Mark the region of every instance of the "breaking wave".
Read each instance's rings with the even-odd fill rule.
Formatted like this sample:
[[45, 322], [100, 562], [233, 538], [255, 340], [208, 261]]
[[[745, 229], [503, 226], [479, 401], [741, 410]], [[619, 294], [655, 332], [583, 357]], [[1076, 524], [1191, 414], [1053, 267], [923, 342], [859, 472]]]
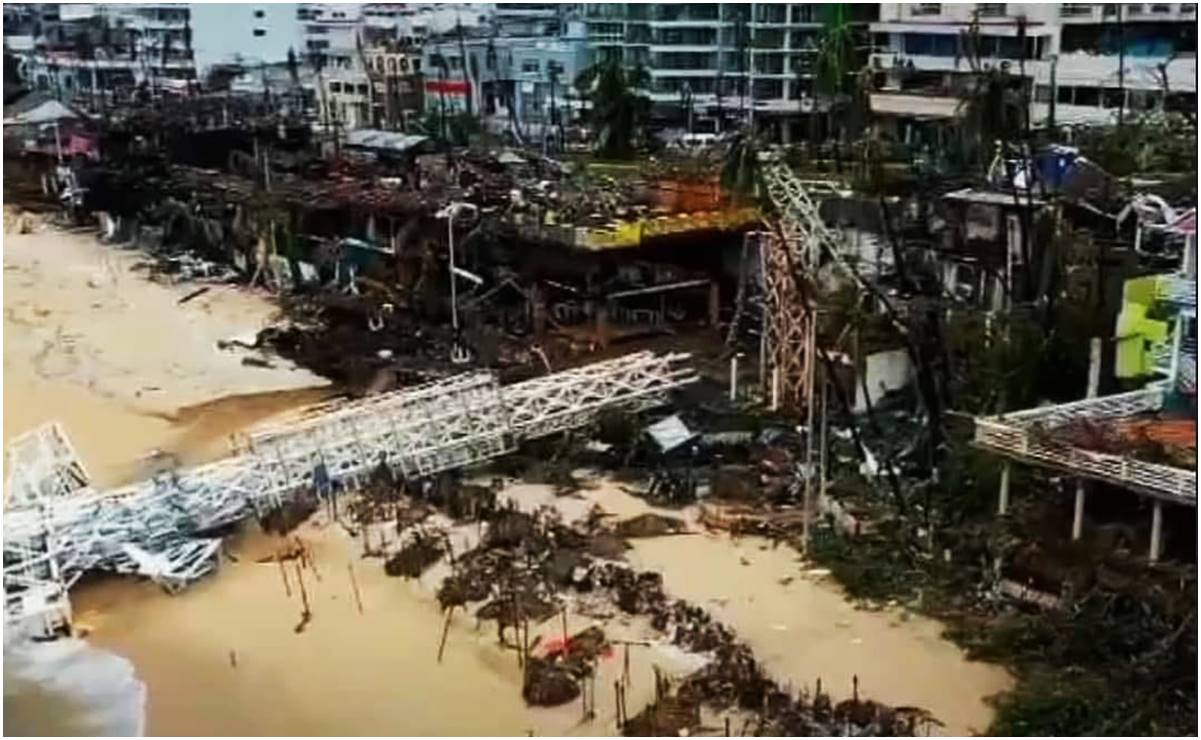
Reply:
[[4, 644], [4, 735], [70, 735], [141, 736], [145, 732], [146, 686], [136, 677], [133, 665], [122, 657], [96, 648], [79, 639], [66, 638], [48, 642], [23, 641]]

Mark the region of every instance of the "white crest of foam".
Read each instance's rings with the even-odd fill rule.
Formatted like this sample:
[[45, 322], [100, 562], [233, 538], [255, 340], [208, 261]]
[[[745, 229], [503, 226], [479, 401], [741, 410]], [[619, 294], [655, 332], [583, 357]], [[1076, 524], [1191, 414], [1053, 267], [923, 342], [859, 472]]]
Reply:
[[63, 638], [46, 642], [37, 642], [29, 640], [6, 641], [4, 649], [5, 705], [22, 700], [22, 686], [52, 698], [78, 717], [56, 718], [75, 726], [84, 727], [98, 735], [121, 736], [142, 736], [145, 730], [146, 687], [136, 676], [133, 665], [123, 657], [94, 647], [81, 639]]

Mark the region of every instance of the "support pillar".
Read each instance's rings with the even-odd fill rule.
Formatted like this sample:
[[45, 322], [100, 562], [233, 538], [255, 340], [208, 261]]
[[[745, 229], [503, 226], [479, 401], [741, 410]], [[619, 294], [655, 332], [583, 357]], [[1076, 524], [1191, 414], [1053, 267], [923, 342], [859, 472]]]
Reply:
[[729, 394], [729, 399], [732, 403], [737, 401], [738, 371], [738, 362], [740, 353], [735, 353], [730, 359]]
[[545, 297], [539, 284], [535, 281], [530, 290], [531, 313], [534, 335], [540, 339], [545, 335], [546, 321], [546, 312]]
[[720, 293], [717, 281], [711, 281], [709, 285], [709, 322], [711, 327], [718, 328], [720, 316]]
[[770, 410], [774, 412], [779, 410], [780, 384], [780, 371], [778, 367], [773, 367], [771, 374], [771, 401]]
[[1082, 535], [1083, 518], [1085, 505], [1085, 493], [1083, 480], [1077, 480], [1076, 486], [1074, 512], [1072, 530], [1072, 541], [1078, 541]]
[[1153, 563], [1158, 561], [1161, 551], [1162, 525], [1162, 501], [1156, 498], [1153, 503], [1151, 534], [1150, 540], [1149, 561]]
[[1010, 470], [1011, 466], [1009, 462], [1004, 462], [1001, 474], [998, 507], [998, 515], [1005, 516], [1007, 513], [1009, 502], [1010, 474]]
[[595, 329], [596, 341], [601, 348], [607, 348], [609, 344], [608, 327], [608, 319], [610, 307], [608, 301], [599, 304], [596, 311], [595, 320]]

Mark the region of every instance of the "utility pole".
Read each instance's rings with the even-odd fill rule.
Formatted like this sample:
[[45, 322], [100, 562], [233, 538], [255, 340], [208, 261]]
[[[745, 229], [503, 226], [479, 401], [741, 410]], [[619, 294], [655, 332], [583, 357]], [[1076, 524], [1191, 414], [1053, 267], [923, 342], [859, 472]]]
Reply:
[[1048, 128], [1054, 131], [1056, 122], [1057, 88], [1057, 78], [1056, 74], [1057, 70], [1058, 54], [1053, 54], [1050, 59], [1049, 85], [1050, 93], [1047, 124], [1048, 122]]
[[1125, 85], [1125, 29], [1123, 12], [1124, 4], [1116, 4], [1119, 42], [1119, 61], [1118, 80], [1119, 96], [1118, 119], [1118, 126], [1121, 127], [1124, 123], [1125, 101], [1126, 92]]

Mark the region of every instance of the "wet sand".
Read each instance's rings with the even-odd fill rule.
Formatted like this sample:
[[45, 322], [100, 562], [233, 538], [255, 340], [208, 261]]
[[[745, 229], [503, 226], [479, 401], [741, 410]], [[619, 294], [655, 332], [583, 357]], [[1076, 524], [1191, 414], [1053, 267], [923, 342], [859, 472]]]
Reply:
[[[851, 698], [853, 677], [858, 675], [861, 695], [894, 706], [916, 706], [929, 711], [946, 726], [933, 730], [940, 735], [967, 735], [986, 731], [994, 713], [986, 698], [1012, 687], [1012, 676], [1001, 666], [968, 660], [960, 647], [941, 637], [943, 624], [897, 607], [876, 611], [856, 608], [832, 579], [819, 574], [791, 548], [756, 537], [738, 539], [698, 531], [694, 534], [631, 540], [630, 564], [636, 568], [661, 572], [667, 593], [703, 607], [734, 630], [775, 678], [793, 686], [814, 688], [817, 678], [835, 699]], [[583, 495], [626, 517], [649, 510], [695, 522], [695, 511], [675, 512], [647, 507], [642, 500], [621, 491], [619, 485], [607, 483]]]
[[[137, 253], [103, 247], [88, 233], [67, 233], [46, 228], [29, 235], [7, 234], [4, 241], [4, 440], [49, 421], [61, 421], [96, 484], [107, 488], [139, 475], [138, 459], [156, 448], [178, 453], [184, 463], [200, 462], [226, 453], [228, 434], [287, 410], [325, 398], [329, 391], [326, 380], [278, 360], [274, 369], [242, 365], [246, 351], [217, 349], [217, 340], [252, 334], [267, 324], [278, 311], [262, 297], [227, 286], [215, 286], [207, 293], [180, 306], [178, 301], [196, 288], [195, 284], [168, 286], [150, 282], [129, 268], [141, 258]], [[218, 398], [249, 395], [250, 399], [221, 403]]]
[[[544, 711], [523, 706], [516, 655], [497, 646], [495, 628], [458, 613], [452, 620], [443, 663], [435, 662], [443, 618], [428, 583], [387, 578], [379, 561], [360, 559], [362, 547], [336, 525], [322, 525], [320, 516], [300, 531], [315, 553], [321, 581], [306, 579], [314, 619], [301, 634], [293, 631], [301, 612], [295, 580], [287, 596], [277, 566], [254, 561], [276, 545], [263, 535], [244, 535], [229, 547], [237, 560], [224, 563], [217, 575], [174, 597], [149, 584], [116, 579], [82, 584], [73, 593], [76, 616], [90, 643], [129, 658], [147, 687], [148, 734], [614, 734], [612, 681], [621, 670], [615, 657], [602, 661], [596, 687], [596, 720], [581, 724], [579, 704]], [[89, 284], [109, 251], [86, 237], [43, 232], [6, 238], [5, 437], [52, 419], [63, 423], [97, 482], [112, 484], [137, 473], [136, 458], [154, 448], [173, 448], [193, 458], [218, 454], [227, 435], [305, 403], [318, 380], [303, 371], [244, 367], [238, 354], [217, 351], [215, 340], [255, 328], [273, 312], [263, 299], [220, 287], [182, 307], [174, 304], [189, 288], [155, 286], [125, 272], [110, 286]], [[692, 535], [637, 541], [631, 556], [636, 566], [662, 570], [668, 592], [710, 608], [753, 646], [774, 673], [798, 687], [821, 676], [835, 696], [849, 695], [850, 674], [858, 672], [867, 697], [929, 708], [957, 733], [986, 727], [990, 714], [982, 699], [1009, 685], [1003, 669], [967, 662], [930, 621], [854, 610], [831, 584], [804, 580], [793, 552], [762, 550], [755, 541]], [[679, 675], [695, 667], [695, 659], [660, 644], [631, 650], [631, 715], [652, 695], [652, 664]], [[86, 725], [86, 718], [64, 718], [70, 700], [30, 686], [21, 696], [5, 695], [5, 708], [47, 718], [41, 733]], [[647, 509], [641, 501], [605, 486], [557, 502], [566, 513], [578, 516], [595, 501], [623, 517]], [[658, 640], [640, 621], [614, 618], [604, 624], [609, 637]], [[527, 507], [552, 498], [547, 487], [522, 484], [507, 489]], [[357, 612], [347, 567], [353, 566], [365, 610]], [[572, 614], [568, 630], [575, 632], [601, 617]], [[540, 627], [547, 639], [562, 632], [558, 618]]]

